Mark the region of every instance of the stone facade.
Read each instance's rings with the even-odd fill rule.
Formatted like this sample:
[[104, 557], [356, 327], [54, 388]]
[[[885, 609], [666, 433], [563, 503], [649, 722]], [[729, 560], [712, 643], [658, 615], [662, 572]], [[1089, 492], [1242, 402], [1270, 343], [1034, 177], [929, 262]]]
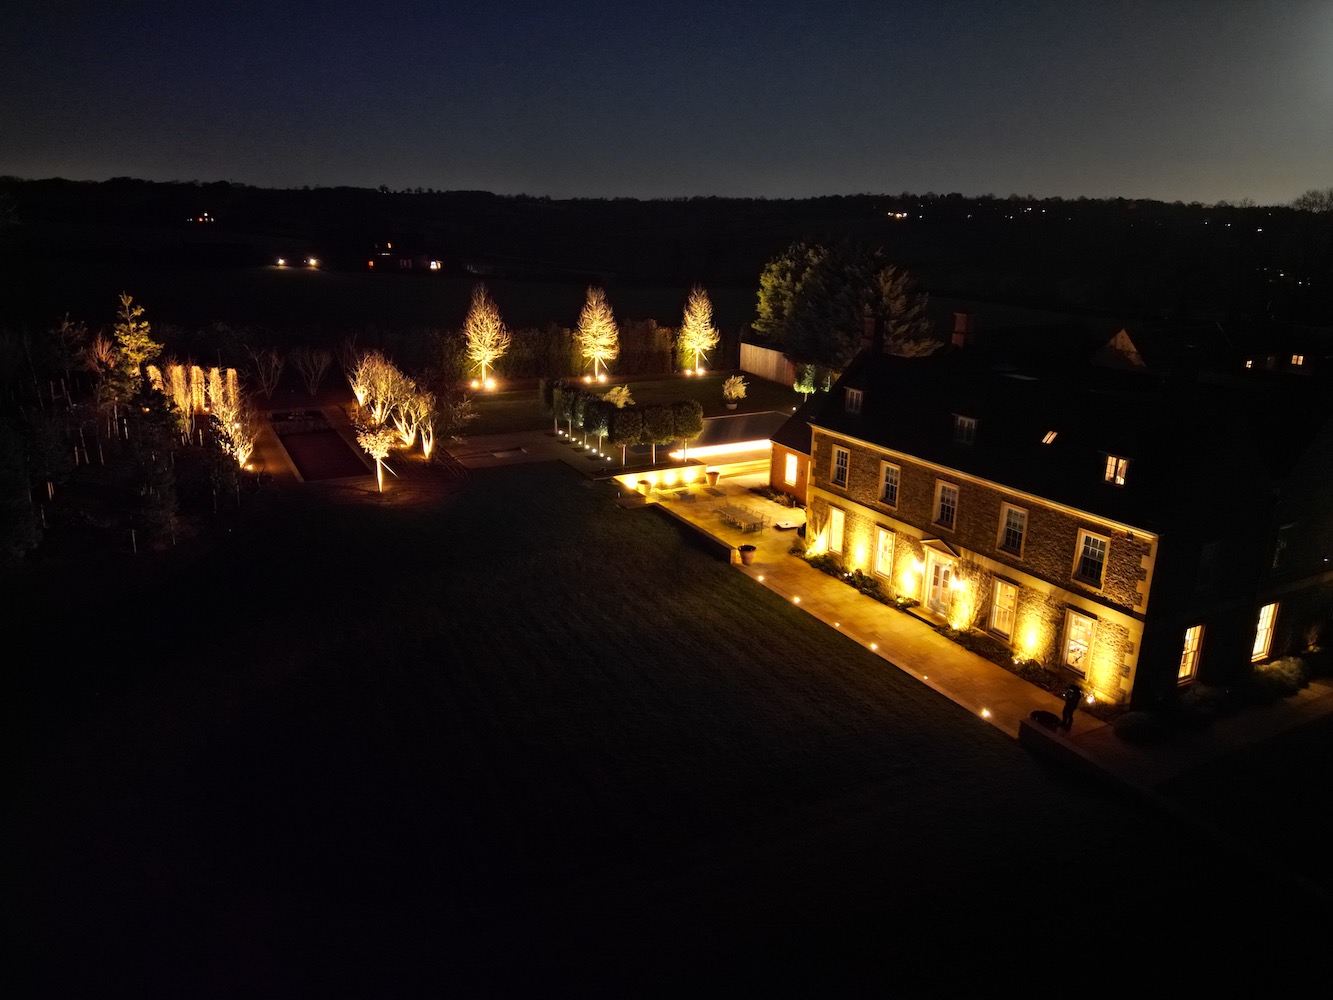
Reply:
[[[930, 548], [961, 585], [949, 596], [947, 619], [955, 627], [991, 629], [995, 580], [1000, 577], [1018, 588], [1014, 622], [1006, 639], [1018, 655], [1055, 667], [1064, 666], [1068, 613], [1071, 609], [1095, 621], [1084, 681], [1106, 700], [1123, 701], [1131, 691], [1156, 546], [1156, 536], [1032, 497], [1004, 491], [1004, 487], [815, 429], [812, 441], [809, 509], [816, 536], [827, 527], [829, 506], [841, 507], [845, 517], [844, 546], [839, 554], [847, 568], [875, 571], [876, 528], [894, 531], [894, 559], [887, 590], [926, 603]], [[1075, 577], [1083, 534], [1106, 541], [1101, 587]], [[1026, 524], [1020, 553], [1000, 549], [1005, 504], [1026, 512]], [[943, 483], [957, 488], [957, 510], [952, 528], [936, 522], [939, 486]], [[883, 502], [883, 469], [886, 462], [899, 468], [897, 504]], [[835, 447], [848, 451], [846, 487], [831, 482]]]

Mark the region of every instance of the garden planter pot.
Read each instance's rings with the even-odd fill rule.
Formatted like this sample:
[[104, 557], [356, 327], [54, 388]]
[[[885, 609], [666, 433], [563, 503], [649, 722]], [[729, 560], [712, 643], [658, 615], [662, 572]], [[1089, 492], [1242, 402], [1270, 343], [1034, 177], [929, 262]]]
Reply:
[[729, 401], [725, 403], [726, 409], [731, 410], [735, 410], [738, 404], [735, 402], [731, 402]]
[[707, 480], [709, 487], [716, 487], [719, 477], [719, 471], [715, 470], [711, 470], [707, 472]]
[[743, 565], [748, 566], [752, 564], [756, 550], [754, 545], [748, 544], [739, 546], [740, 559]]

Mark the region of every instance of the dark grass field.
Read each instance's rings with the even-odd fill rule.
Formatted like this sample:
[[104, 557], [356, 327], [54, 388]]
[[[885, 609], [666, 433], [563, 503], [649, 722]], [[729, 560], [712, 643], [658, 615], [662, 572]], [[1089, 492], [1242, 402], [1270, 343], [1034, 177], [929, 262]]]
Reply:
[[50, 995], [641, 995], [646, 993], [839, 995], [900, 985], [929, 989], [1066, 976], [1072, 954], [1093, 968], [1181, 966], [1182, 935], [1227, 958], [1227, 975], [1262, 962], [1274, 914], [1305, 912], [1319, 902], [1188, 825], [1033, 758], [1008, 739], [698, 549], [687, 533], [649, 511], [615, 508], [610, 489], [554, 464], [479, 471], [431, 504], [319, 489], [263, 494], [218, 546], [146, 560], [25, 571], [14, 591], [16, 753], [24, 778], [13, 794], [19, 952]]
[[[419, 273], [407, 275], [271, 266], [194, 269], [149, 264], [83, 262], [63, 267], [22, 261], [14, 285], [26, 291], [12, 324], [43, 328], [66, 313], [92, 327], [111, 324], [123, 290], [145, 307], [149, 322], [202, 327], [217, 322], [261, 328], [279, 348], [306, 341], [327, 345], [330, 331], [345, 332], [367, 327], [392, 330], [416, 328], [457, 330], [463, 325], [474, 284], [485, 282], [510, 328], [543, 327], [549, 323], [574, 327], [585, 300], [587, 282], [478, 278], [462, 274]], [[652, 319], [671, 327], [680, 325], [689, 287], [610, 286], [607, 294], [618, 321]], [[727, 330], [738, 328], [754, 317], [759, 271], [750, 287], [709, 289], [718, 326]]]

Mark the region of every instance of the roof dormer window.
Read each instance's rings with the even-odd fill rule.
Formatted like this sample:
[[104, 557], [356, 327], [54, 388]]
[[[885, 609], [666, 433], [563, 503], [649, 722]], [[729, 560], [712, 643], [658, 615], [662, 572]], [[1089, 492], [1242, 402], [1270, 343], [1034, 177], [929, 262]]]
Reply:
[[1304, 362], [1304, 356], [1300, 354], [1293, 354], [1291, 357], [1291, 366], [1302, 366]]
[[974, 444], [977, 424], [977, 420], [970, 417], [954, 414], [953, 439], [954, 443], [969, 445]]
[[1105, 470], [1105, 481], [1116, 486], [1121, 486], [1125, 485], [1128, 463], [1128, 459], [1108, 454]]
[[1041, 442], [1045, 445], [1051, 444], [1056, 440], [1058, 432], [1054, 430], [1049, 430], [1044, 435]]
[[845, 412], [852, 414], [860, 414], [862, 410], [863, 399], [864, 395], [863, 391], [859, 389], [845, 388]]

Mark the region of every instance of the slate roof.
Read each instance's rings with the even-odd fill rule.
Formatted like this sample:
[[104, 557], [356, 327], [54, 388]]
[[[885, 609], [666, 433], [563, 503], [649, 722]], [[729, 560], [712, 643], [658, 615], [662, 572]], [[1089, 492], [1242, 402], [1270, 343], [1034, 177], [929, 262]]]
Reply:
[[[1262, 500], [1274, 480], [1291, 467], [1328, 415], [1327, 401], [1293, 397], [1288, 386], [1271, 392], [1272, 383], [1219, 384], [1199, 379], [1194, 371], [1165, 376], [1149, 370], [1113, 370], [1065, 358], [1061, 365], [1022, 366], [1001, 358], [994, 351], [949, 348], [925, 358], [910, 359], [866, 352], [853, 361], [811, 422], [817, 426], [1124, 523], [1156, 531]], [[1105, 482], [1107, 454], [1130, 460], [1124, 486]], [[975, 442], [965, 445], [954, 441], [954, 415], [976, 419]], [[844, 406], [845, 388], [860, 388], [864, 394], [860, 414], [847, 413]], [[1046, 445], [1042, 438], [1053, 430], [1056, 438]]]
[[813, 392], [772, 436], [772, 441], [800, 454], [809, 455], [811, 444], [810, 424], [830, 398], [831, 393]]

